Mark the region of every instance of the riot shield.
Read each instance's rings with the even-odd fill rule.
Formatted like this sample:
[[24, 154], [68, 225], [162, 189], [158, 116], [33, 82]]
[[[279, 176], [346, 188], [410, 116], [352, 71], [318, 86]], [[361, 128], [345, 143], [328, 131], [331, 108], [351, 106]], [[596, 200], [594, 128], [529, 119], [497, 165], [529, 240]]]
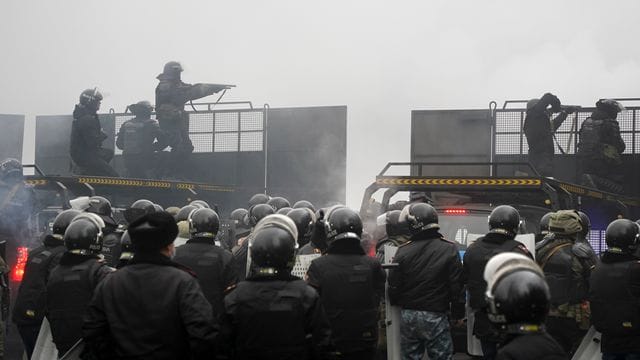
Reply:
[[[401, 317], [401, 312], [399, 307], [395, 306], [391, 306], [388, 295], [388, 281], [385, 285], [385, 317], [387, 352], [387, 359], [401, 359], [401, 337], [400, 333]], [[398, 248], [392, 245], [385, 245], [384, 248], [385, 254], [384, 265], [392, 264], [392, 260], [396, 253]]]
[[601, 334], [594, 329], [593, 325], [588, 331], [572, 358], [572, 360], [598, 360], [602, 358], [600, 342], [601, 344]]
[[58, 352], [53, 340], [51, 332], [49, 323], [46, 317], [43, 320], [36, 343], [34, 349], [31, 359], [34, 360], [43, 360], [58, 359]]

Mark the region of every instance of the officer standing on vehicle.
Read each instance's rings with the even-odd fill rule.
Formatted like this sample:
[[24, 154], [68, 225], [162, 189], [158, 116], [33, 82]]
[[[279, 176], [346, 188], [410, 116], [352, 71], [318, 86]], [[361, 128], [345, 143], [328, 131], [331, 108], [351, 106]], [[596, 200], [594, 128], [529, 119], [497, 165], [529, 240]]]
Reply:
[[134, 258], [126, 265], [100, 284], [89, 307], [83, 328], [86, 354], [98, 359], [142, 358], [147, 359], [195, 359], [216, 358], [215, 341], [218, 331], [209, 302], [204, 297], [194, 273], [170, 259], [175, 251], [173, 243], [178, 231], [174, 218], [166, 212], [158, 212], [145, 215], [129, 225], [128, 231], [135, 249]]
[[213, 94], [228, 88], [224, 86], [211, 84], [197, 84], [193, 85], [182, 82], [181, 77], [182, 67], [180, 63], [175, 61], [171, 61], [165, 64], [163, 72], [157, 76], [159, 83], [156, 88], [156, 115], [161, 129], [165, 132], [167, 144], [171, 147], [171, 158], [167, 168], [167, 174], [182, 174], [183, 164], [187, 161], [194, 148], [189, 136], [189, 115], [183, 108], [188, 101], [199, 99]]
[[618, 113], [626, 109], [619, 102], [609, 99], [600, 99], [596, 104], [596, 110], [583, 122], [579, 132], [579, 141], [577, 147], [577, 152], [580, 163], [583, 185], [611, 192], [623, 193], [621, 168], [622, 164], [621, 154], [625, 151], [626, 146], [620, 134], [620, 130], [617, 118]]
[[[503, 253], [492, 258], [488, 263], [484, 273], [484, 277], [488, 284], [486, 297], [488, 304], [488, 317], [505, 337], [495, 359], [502, 360], [510, 360], [514, 359], [523, 360], [568, 360], [567, 356], [558, 343], [545, 331], [544, 322], [550, 308], [550, 293], [543, 274], [538, 265], [531, 259], [516, 253]], [[487, 271], [494, 267], [495, 271]]]
[[109, 137], [102, 130], [97, 111], [99, 110], [103, 95], [96, 89], [87, 89], [82, 92], [80, 96], [79, 103], [75, 107], [73, 114], [74, 119], [72, 125], [70, 143], [70, 157], [78, 168], [78, 175], [91, 175], [96, 176], [119, 177], [118, 173], [113, 169], [109, 163], [112, 159], [114, 154], [112, 149], [103, 148], [101, 143]]
[[536, 260], [544, 272], [551, 292], [551, 311], [546, 323], [549, 332], [569, 355], [574, 353], [590, 325], [589, 312], [589, 305], [587, 299], [589, 288], [589, 277], [597, 262], [597, 257], [587, 242], [577, 240], [578, 235], [583, 229], [580, 216], [576, 210], [560, 210], [552, 215], [549, 225], [550, 231], [556, 235], [536, 244]]
[[137, 103], [129, 105], [129, 108], [136, 117], [123, 123], [117, 135], [116, 146], [121, 149], [128, 177], [146, 179], [153, 178], [153, 173], [155, 161], [154, 154], [166, 148], [164, 137], [157, 120], [150, 118], [154, 107], [147, 101], [141, 101]]
[[220, 226], [219, 217], [214, 210], [206, 208], [195, 210], [189, 215], [190, 238], [184, 245], [177, 248], [175, 256], [173, 260], [188, 267], [196, 273], [199, 284], [206, 298], [212, 305], [214, 316], [220, 316], [224, 311], [223, 299], [225, 289], [232, 285], [236, 282], [236, 274], [232, 263], [233, 255], [228, 251], [223, 249], [215, 244], [215, 239]]
[[333, 207], [328, 211], [324, 220], [328, 248], [326, 254], [312, 261], [307, 273], [307, 282], [318, 290], [323, 305], [327, 313], [337, 351], [347, 359], [373, 359], [377, 342], [378, 306], [383, 295], [386, 275], [377, 259], [367, 256], [360, 244], [360, 238], [363, 230], [362, 221], [356, 212], [346, 207], [339, 205]]
[[473, 334], [480, 339], [484, 359], [495, 359], [498, 344], [502, 339], [501, 335], [488, 319], [487, 312], [487, 303], [484, 295], [488, 285], [482, 276], [487, 263], [492, 256], [505, 252], [515, 252], [533, 258], [524, 245], [515, 240], [520, 224], [520, 215], [516, 209], [507, 205], [502, 205], [495, 208], [489, 216], [489, 233], [479, 238], [467, 248], [463, 261], [463, 273], [466, 280], [470, 306], [474, 312]]
[[62, 212], [56, 216], [52, 226], [52, 234], [46, 235], [41, 246], [29, 251], [28, 257], [23, 278], [20, 285], [13, 310], [12, 318], [17, 327], [23, 342], [28, 359], [32, 355], [46, 309], [46, 283], [52, 269], [57, 266], [65, 250], [64, 241], [64, 233], [71, 222], [81, 211], [70, 209]]
[[52, 337], [60, 356], [70, 350], [76, 342], [82, 338], [82, 322], [95, 288], [113, 269], [105, 265], [98, 256], [101, 247], [104, 225], [100, 218], [92, 214], [82, 214], [75, 217], [64, 233], [64, 242], [66, 251], [61, 257], [58, 265], [51, 271], [46, 288], [47, 318], [50, 323]]
[[230, 345], [231, 358], [242, 359], [264, 359], [268, 360], [293, 359], [299, 360], [328, 359], [332, 354], [330, 327], [317, 292], [303, 281], [291, 274], [295, 259], [297, 231], [294, 223], [284, 215], [269, 215], [261, 220], [256, 226], [249, 240], [251, 271], [246, 281], [240, 283], [224, 298], [225, 310], [223, 326], [224, 342]]
[[[523, 128], [529, 148], [528, 153], [530, 162], [540, 175], [545, 176], [552, 176], [553, 172], [553, 162], [554, 148], [553, 137], [555, 132], [562, 124], [566, 120], [567, 116], [576, 110], [572, 108], [562, 110], [560, 101], [556, 96], [550, 93], [546, 93], [539, 99], [532, 99], [527, 102], [527, 110]], [[556, 118], [550, 119], [551, 113], [560, 113]]]
[[618, 219], [609, 224], [605, 233], [605, 237], [608, 248], [601, 256], [601, 261], [596, 267], [591, 276], [590, 299], [593, 323], [596, 329], [602, 333], [601, 343], [602, 359], [606, 360], [623, 359], [640, 359], [640, 259], [637, 254], [639, 230], [638, 225], [628, 219]]
[[403, 360], [419, 360], [423, 358], [426, 349], [429, 359], [453, 359], [453, 345], [450, 332], [448, 315], [452, 303], [461, 296], [463, 286], [462, 279], [462, 266], [456, 244], [443, 238], [439, 231], [437, 211], [431, 205], [424, 203], [416, 203], [405, 206], [401, 213], [399, 222], [407, 225], [412, 235], [410, 241], [400, 245], [394, 258], [397, 268], [390, 270], [388, 294], [391, 304], [402, 307], [401, 339], [402, 355]]

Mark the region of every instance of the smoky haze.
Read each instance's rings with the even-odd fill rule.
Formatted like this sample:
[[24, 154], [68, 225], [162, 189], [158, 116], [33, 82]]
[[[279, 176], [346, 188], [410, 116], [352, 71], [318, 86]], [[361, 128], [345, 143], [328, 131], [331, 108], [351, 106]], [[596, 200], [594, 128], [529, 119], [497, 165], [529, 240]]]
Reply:
[[640, 48], [634, 43], [640, 33], [637, 23], [640, 4], [637, 0], [608, 2], [587, 0], [561, 1], [370, 1], [163, 1], [139, 0], [83, 1], [5, 0], [0, 3], [0, 71], [3, 82], [0, 88], [0, 113], [27, 114], [24, 162], [33, 162], [33, 116], [43, 114], [70, 114], [82, 89], [97, 86], [106, 94], [102, 111], [112, 108], [122, 112], [127, 104], [143, 99], [154, 100], [155, 77], [167, 60], [182, 61], [184, 81], [228, 83], [239, 85], [225, 96], [225, 100], [250, 100], [257, 104], [268, 103], [273, 107], [329, 105], [348, 105], [347, 204], [357, 208], [364, 189], [387, 161], [408, 161], [410, 145], [410, 111], [414, 109], [486, 108], [490, 100], [527, 99], [551, 90], [565, 103], [591, 106], [599, 97], [632, 97], [640, 95]]

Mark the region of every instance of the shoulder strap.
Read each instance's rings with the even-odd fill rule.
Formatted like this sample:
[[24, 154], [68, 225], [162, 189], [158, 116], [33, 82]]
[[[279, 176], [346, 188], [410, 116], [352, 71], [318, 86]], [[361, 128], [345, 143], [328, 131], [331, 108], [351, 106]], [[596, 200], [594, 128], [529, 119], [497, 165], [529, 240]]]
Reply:
[[544, 270], [545, 267], [547, 263], [553, 255], [563, 248], [573, 245], [569, 242], [565, 242], [560, 244], [556, 246], [550, 251], [549, 252], [545, 258], [541, 260], [540, 265], [540, 267]]

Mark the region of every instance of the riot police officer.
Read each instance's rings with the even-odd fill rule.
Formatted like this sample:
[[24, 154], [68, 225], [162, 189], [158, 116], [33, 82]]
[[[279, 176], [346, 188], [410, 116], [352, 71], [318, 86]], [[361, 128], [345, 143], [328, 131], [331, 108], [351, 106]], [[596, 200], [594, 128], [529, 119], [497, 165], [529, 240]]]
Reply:
[[309, 244], [313, 229], [315, 225], [316, 221], [316, 217], [314, 212], [308, 208], [305, 207], [301, 208], [297, 208], [293, 209], [287, 213], [287, 216], [293, 220], [296, 225], [298, 233], [298, 237], [297, 241], [300, 247], [299, 254], [304, 255], [313, 253], [313, 251], [302, 251], [306, 247], [310, 248], [311, 247], [306, 245]]
[[146, 179], [153, 178], [154, 153], [162, 150], [167, 146], [164, 137], [157, 120], [150, 118], [154, 107], [147, 101], [141, 101], [137, 103], [129, 105], [129, 108], [136, 117], [123, 123], [117, 135], [116, 146], [121, 149], [128, 177]]
[[378, 240], [376, 246], [376, 256], [381, 263], [384, 262], [385, 254], [385, 246], [388, 245], [398, 247], [408, 242], [411, 236], [409, 229], [406, 223], [400, 221], [401, 210], [391, 210], [380, 216], [384, 216], [384, 231], [385, 235]]
[[553, 214], [550, 220], [549, 227], [550, 231], [554, 233], [554, 237], [549, 237], [536, 245], [536, 260], [542, 269], [549, 285], [551, 296], [551, 311], [546, 323], [548, 331], [561, 345], [568, 354], [573, 354], [590, 325], [587, 297], [589, 288], [589, 278], [592, 270], [597, 262], [597, 257], [587, 242], [577, 240], [578, 234], [584, 229], [579, 213], [574, 210], [560, 210]]
[[507, 205], [502, 205], [494, 208], [489, 217], [489, 233], [479, 238], [469, 246], [464, 256], [463, 263], [464, 278], [466, 279], [470, 306], [474, 312], [473, 334], [480, 339], [484, 359], [494, 359], [497, 353], [497, 345], [502, 339], [499, 333], [489, 320], [487, 314], [487, 305], [484, 295], [487, 285], [483, 277], [484, 270], [488, 261], [493, 256], [505, 252], [515, 252], [532, 257], [524, 245], [514, 239], [519, 230], [520, 222], [520, 215], [516, 209]]
[[292, 207], [293, 209], [302, 208], [307, 208], [314, 212], [316, 211], [316, 209], [314, 205], [310, 202], [306, 200], [298, 200]]
[[640, 357], [640, 331], [638, 327], [640, 322], [640, 259], [637, 254], [639, 230], [638, 225], [628, 219], [618, 219], [609, 224], [605, 233], [605, 238], [608, 248], [602, 255], [599, 263], [591, 274], [591, 284], [589, 296], [592, 314], [592, 322], [596, 329], [602, 333], [601, 344], [601, 350], [603, 354], [603, 360], [622, 359], [636, 359]]
[[82, 324], [86, 309], [92, 297], [95, 288], [113, 269], [105, 265], [98, 257], [102, 247], [104, 224], [100, 218], [93, 214], [82, 214], [75, 217], [66, 230], [64, 236], [65, 253], [61, 257], [58, 265], [52, 269], [46, 287], [47, 318], [50, 323], [52, 337], [60, 355], [65, 354], [76, 342], [82, 338]]
[[218, 334], [218, 328], [209, 303], [203, 295], [194, 273], [182, 265], [172, 261], [171, 257], [175, 250], [173, 243], [178, 231], [174, 218], [166, 212], [154, 212], [143, 216], [130, 224], [128, 231], [135, 250], [133, 259], [99, 285], [85, 317], [83, 332], [85, 343], [85, 352], [98, 359], [138, 358], [153, 359], [199, 359], [216, 358], [214, 343]]
[[252, 229], [251, 233], [247, 237], [239, 239], [237, 245], [232, 250], [234, 265], [236, 269], [236, 273], [237, 281], [242, 281], [246, 278], [247, 266], [248, 246], [249, 242], [247, 241], [250, 237], [255, 227], [260, 220], [267, 216], [275, 213], [272, 207], [265, 203], [252, 206], [249, 210], [246, 221]]
[[286, 198], [282, 197], [271, 197], [267, 202], [267, 204], [273, 207], [275, 212], [277, 212], [281, 209], [287, 207], [291, 208], [290, 207], [290, 203]]
[[121, 250], [119, 260], [117, 266], [116, 264], [116, 269], [119, 269], [125, 266], [132, 260], [135, 253], [128, 231], [125, 231], [121, 238], [121, 242], [120, 246]]
[[85, 211], [99, 216], [105, 224], [103, 231], [102, 248], [101, 254], [102, 254], [107, 265], [114, 267], [117, 265], [120, 254], [120, 239], [125, 229], [124, 225], [118, 224], [113, 217], [112, 207], [110, 201], [104, 197], [100, 196], [91, 196], [89, 199], [89, 206]]
[[452, 303], [459, 299], [463, 288], [462, 277], [462, 266], [456, 244], [443, 238], [439, 231], [437, 211], [430, 205], [425, 203], [414, 203], [406, 206], [401, 212], [399, 222], [406, 224], [411, 234], [411, 240], [399, 246], [393, 261], [399, 266], [390, 271], [388, 293], [391, 304], [402, 307], [401, 342], [403, 360], [418, 360], [423, 358], [425, 350], [430, 359], [453, 359], [453, 344], [450, 332], [448, 314]]
[[625, 109], [619, 102], [609, 99], [600, 99], [596, 104], [596, 110], [582, 123], [579, 133], [579, 141], [577, 145], [577, 152], [580, 162], [581, 170], [583, 174], [582, 181], [583, 185], [612, 192], [621, 193], [623, 189], [621, 184], [622, 178], [621, 170], [622, 162], [621, 155], [626, 147], [621, 135], [616, 115]]
[[328, 316], [337, 351], [349, 359], [373, 359], [377, 338], [378, 308], [380, 300], [383, 295], [386, 275], [377, 259], [367, 256], [360, 244], [360, 238], [363, 230], [362, 221], [356, 212], [346, 207], [338, 205], [331, 208], [323, 221], [326, 229], [326, 241], [328, 246], [326, 254], [312, 261], [307, 273], [307, 280], [310, 285], [317, 289]]
[[295, 259], [297, 231], [294, 222], [286, 216], [275, 214], [264, 217], [256, 226], [249, 240], [251, 270], [247, 280], [240, 283], [224, 298], [225, 308], [223, 327], [226, 343], [231, 345], [232, 358], [277, 360], [284, 359], [328, 359], [332, 352], [329, 325], [317, 292], [303, 281], [291, 274]]
[[258, 193], [254, 195], [249, 199], [248, 203], [248, 207], [250, 208], [258, 204], [265, 204], [270, 200], [270, 196], [267, 195], [262, 193]]
[[577, 235], [577, 241], [585, 242], [589, 245], [588, 237], [589, 239], [589, 233], [591, 229], [591, 223], [590, 219], [587, 214], [581, 211], [578, 211], [581, 221], [582, 229]]
[[76, 172], [80, 175], [90, 175], [99, 176], [118, 177], [119, 175], [109, 164], [114, 155], [113, 150], [102, 147], [102, 143], [108, 137], [102, 129], [97, 112], [99, 110], [103, 95], [96, 89], [87, 89], [82, 92], [80, 96], [79, 103], [75, 107], [73, 114], [74, 119], [72, 124], [70, 142], [70, 157], [78, 168]]
[[[527, 110], [523, 128], [527, 141], [529, 149], [528, 151], [529, 161], [540, 175], [545, 176], [552, 176], [554, 148], [553, 139], [554, 133], [574, 110], [571, 108], [563, 110], [559, 99], [554, 95], [550, 93], [546, 93], [539, 99], [532, 99], [527, 102]], [[559, 113], [559, 115], [552, 120], [549, 115], [552, 113]]]
[[552, 234], [549, 230], [549, 222], [553, 212], [549, 212], [542, 216], [539, 222], [539, 230], [537, 234], [535, 236], [535, 242], [537, 243], [541, 241], [550, 234]]
[[558, 343], [545, 331], [544, 324], [550, 305], [550, 293], [541, 270], [531, 259], [516, 253], [503, 253], [493, 257], [487, 264], [484, 275], [485, 280], [488, 284], [486, 295], [488, 305], [488, 315], [491, 322], [495, 324], [504, 337], [495, 359], [511, 360], [509, 359], [530, 360], [544, 359], [549, 360], [568, 360], [567, 356]]
[[200, 207], [193, 205], [186, 205], [181, 208], [175, 216], [175, 220], [177, 224], [179, 230], [178, 235], [174, 243], [175, 247], [183, 246], [190, 237], [189, 225], [188, 218], [191, 213]]
[[193, 85], [182, 82], [181, 75], [183, 69], [180, 63], [172, 61], [165, 64], [162, 74], [157, 75], [159, 82], [155, 90], [156, 100], [156, 115], [160, 127], [166, 134], [167, 145], [171, 147], [171, 158], [167, 168], [167, 173], [180, 174], [182, 169], [181, 165], [187, 161], [194, 148], [189, 136], [189, 115], [184, 109], [186, 102], [211, 95], [227, 88], [226, 86], [210, 84], [197, 84]]
[[202, 290], [206, 298], [212, 305], [214, 316], [219, 316], [224, 312], [223, 299], [225, 289], [235, 283], [236, 275], [232, 263], [233, 255], [228, 251], [223, 249], [215, 244], [215, 239], [220, 226], [220, 221], [216, 212], [211, 209], [203, 208], [192, 211], [189, 216], [190, 238], [184, 245], [177, 248], [174, 260], [192, 269], [196, 274]]
[[228, 248], [232, 249], [238, 244], [238, 240], [247, 236], [250, 231], [250, 227], [244, 222], [248, 214], [248, 210], [241, 208], [237, 208], [230, 213], [229, 218], [233, 225], [233, 233], [229, 240]]
[[31, 358], [46, 309], [46, 283], [51, 271], [59, 262], [61, 257], [65, 250], [64, 241], [64, 233], [73, 219], [81, 212], [77, 210], [70, 209], [62, 212], [56, 216], [52, 226], [52, 234], [46, 235], [41, 246], [29, 251], [23, 279], [20, 284], [12, 315], [13, 322], [16, 324], [29, 359]]

